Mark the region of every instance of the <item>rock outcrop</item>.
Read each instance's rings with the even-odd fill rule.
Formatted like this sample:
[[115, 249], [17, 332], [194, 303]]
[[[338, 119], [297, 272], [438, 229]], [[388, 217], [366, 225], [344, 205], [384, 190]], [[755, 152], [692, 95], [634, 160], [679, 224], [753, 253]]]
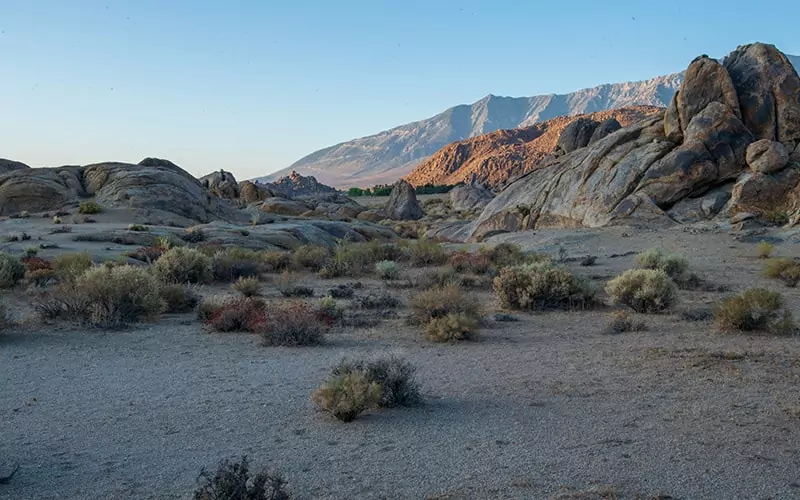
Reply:
[[599, 124], [591, 119], [582, 117], [575, 120], [565, 127], [560, 135], [556, 145], [555, 152], [558, 154], [570, 153], [576, 150], [587, 146]]
[[289, 175], [269, 183], [259, 183], [260, 186], [264, 186], [266, 189], [275, 194], [287, 198], [294, 198], [308, 196], [314, 196], [329, 193], [337, 193], [336, 189], [318, 182], [314, 176], [302, 176], [293, 170]]
[[239, 185], [232, 173], [222, 170], [217, 171], [200, 178], [199, 180], [204, 187], [216, 196], [225, 199], [234, 199], [239, 198], [240, 194]]
[[477, 184], [458, 185], [450, 190], [448, 194], [452, 209], [458, 211], [469, 211], [477, 209], [483, 209], [493, 198], [493, 194], [487, 189]]
[[23, 163], [16, 161], [0, 158], [0, 174], [13, 171], [15, 170], [28, 169], [31, 167]]
[[423, 217], [423, 211], [418, 201], [413, 187], [407, 181], [401, 180], [393, 185], [386, 209], [389, 218], [396, 220], [417, 220]]
[[[800, 78], [785, 56], [772, 46], [753, 44], [738, 48], [720, 63], [705, 57], [696, 58], [688, 68], [684, 82], [664, 115], [652, 117], [612, 133], [588, 146], [550, 160], [508, 185], [484, 210], [477, 220], [463, 234], [476, 241], [499, 231], [514, 231], [545, 226], [600, 226], [617, 223], [668, 224], [717, 216], [730, 216], [743, 211], [758, 214], [779, 210], [794, 211], [798, 209], [800, 164], [790, 162], [788, 151], [795, 149], [800, 141]], [[585, 133], [575, 133], [564, 141], [582, 143]]]

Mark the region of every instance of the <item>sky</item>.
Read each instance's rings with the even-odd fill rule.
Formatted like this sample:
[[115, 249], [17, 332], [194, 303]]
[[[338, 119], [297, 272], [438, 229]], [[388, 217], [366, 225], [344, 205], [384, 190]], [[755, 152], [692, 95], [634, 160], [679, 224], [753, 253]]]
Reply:
[[619, 0], [611, 2], [584, 1], [370, 0], [255, 0], [251, 1], [165, 0], [0, 0], [0, 156], [39, 166], [77, 165], [103, 161], [137, 162], [147, 156], [168, 158], [196, 176], [224, 168], [241, 180], [271, 173], [318, 149], [435, 115], [454, 105], [474, 102], [486, 95], [521, 96], [568, 92], [605, 83], [645, 79], [682, 70], [699, 54], [722, 57], [740, 44], [763, 40], [790, 54], [800, 55], [800, 1], [778, 0], [761, 9], [750, 2], [707, 0], [658, 2]]

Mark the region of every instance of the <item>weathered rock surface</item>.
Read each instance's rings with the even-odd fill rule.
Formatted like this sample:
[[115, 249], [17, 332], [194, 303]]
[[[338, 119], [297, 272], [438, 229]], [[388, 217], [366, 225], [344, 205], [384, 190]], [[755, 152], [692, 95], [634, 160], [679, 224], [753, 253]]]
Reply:
[[[776, 140], [793, 147], [800, 138], [800, 80], [784, 55], [771, 46], [755, 44], [738, 48], [721, 64], [702, 56], [691, 63], [682, 86], [664, 116], [648, 119], [620, 130], [586, 147], [580, 148], [552, 160], [508, 185], [485, 209], [468, 231], [469, 239], [478, 240], [497, 231], [516, 231], [538, 227], [600, 226], [617, 223], [655, 225], [732, 215], [746, 211], [758, 214], [800, 206], [800, 165], [786, 166], [789, 154], [782, 143], [755, 143], [759, 139]], [[571, 132], [567, 144], [581, 144], [585, 135], [577, 125], [577, 132]]]
[[587, 146], [598, 125], [596, 121], [586, 118], [579, 118], [565, 127], [560, 136], [556, 145], [555, 152], [561, 154], [568, 153]]
[[767, 173], [777, 172], [787, 166], [789, 162], [789, 154], [786, 148], [782, 143], [766, 139], [762, 139], [752, 143], [747, 147], [746, 154], [746, 160], [748, 165], [754, 172]]
[[399, 180], [393, 187], [387, 205], [387, 213], [391, 219], [398, 220], [417, 220], [423, 217], [423, 211], [418, 201], [413, 186], [404, 180]]
[[289, 175], [269, 183], [257, 183], [275, 194], [287, 198], [295, 198], [303, 196], [310, 196], [328, 193], [337, 193], [336, 189], [318, 182], [314, 176], [302, 176], [293, 170]]
[[31, 168], [29, 166], [21, 162], [0, 158], [0, 174], [16, 170], [27, 169]]
[[60, 168], [27, 168], [11, 170], [0, 175], [0, 215], [8, 215], [26, 211], [33, 212], [57, 209], [77, 199], [87, 196], [81, 182], [82, 173], [80, 168], [72, 167], [62, 167]]
[[262, 184], [249, 181], [243, 181], [239, 183], [239, 195], [241, 199], [248, 203], [253, 203], [265, 200], [275, 195], [267, 187]]
[[221, 170], [202, 177], [199, 180], [203, 186], [213, 194], [218, 197], [226, 199], [237, 199], [240, 195], [239, 185], [232, 173]]
[[312, 209], [309, 206], [298, 201], [277, 197], [273, 197], [264, 201], [260, 206], [260, 211], [283, 215], [298, 216]]
[[472, 184], [470, 185], [459, 185], [450, 190], [448, 194], [452, 209], [459, 211], [467, 211], [484, 208], [494, 197], [492, 193], [487, 189], [479, 185]]
[[623, 127], [617, 119], [612, 117], [601, 122], [595, 129], [588, 143], [590, 145], [604, 138], [614, 132], [615, 132]]

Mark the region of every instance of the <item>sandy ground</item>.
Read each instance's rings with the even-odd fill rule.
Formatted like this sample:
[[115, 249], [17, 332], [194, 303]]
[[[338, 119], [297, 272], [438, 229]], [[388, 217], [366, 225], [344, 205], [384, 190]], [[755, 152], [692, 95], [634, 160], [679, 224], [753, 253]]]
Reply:
[[[519, 314], [517, 323], [488, 322], [480, 342], [438, 346], [423, 340], [403, 321], [404, 309], [375, 328], [332, 330], [325, 345], [311, 348], [269, 348], [248, 334], [210, 334], [190, 315], [165, 316], [159, 323], [119, 332], [81, 331], [22, 325], [0, 335], [0, 420], [0, 461], [19, 462], [22, 467], [9, 485], [0, 485], [0, 498], [48, 499], [79, 498], [189, 498], [199, 469], [246, 452], [253, 464], [283, 471], [296, 499], [542, 498], [608, 484], [620, 498], [661, 494], [684, 499], [757, 498], [800, 498], [800, 346], [797, 338], [720, 334], [710, 323], [682, 321], [682, 309], [708, 307], [725, 294], [684, 290], [673, 314], [644, 316], [648, 331], [616, 335], [602, 333], [608, 310]], [[531, 248], [553, 252], [562, 244], [568, 257], [596, 254], [598, 265], [585, 268], [569, 264], [600, 284], [633, 264], [633, 255], [610, 257], [655, 246], [683, 253], [702, 277], [737, 291], [757, 284], [781, 290], [794, 310], [800, 303], [800, 291], [760, 278], [762, 263], [753, 257], [756, 240], [739, 241], [727, 232], [677, 229], [648, 233], [617, 228], [603, 231], [541, 231], [502, 236]], [[316, 412], [308, 397], [338, 359], [386, 352], [402, 354], [416, 365], [426, 401], [425, 407], [373, 412], [348, 425]], [[18, 290], [1, 294], [18, 319], [26, 314], [25, 296]], [[779, 234], [778, 255], [796, 255], [800, 247], [794, 235]], [[304, 280], [321, 294], [335, 282], [308, 277]], [[491, 292], [477, 292], [490, 315], [496, 308]], [[364, 280], [368, 290], [382, 287], [379, 281]], [[412, 291], [391, 291], [406, 300]]]

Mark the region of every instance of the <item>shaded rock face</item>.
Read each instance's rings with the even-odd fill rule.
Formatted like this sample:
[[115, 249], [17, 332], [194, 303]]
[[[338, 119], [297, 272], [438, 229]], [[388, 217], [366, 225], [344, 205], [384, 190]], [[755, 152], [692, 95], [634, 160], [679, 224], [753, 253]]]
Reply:
[[311, 209], [309, 206], [299, 202], [278, 197], [273, 197], [266, 200], [261, 204], [260, 209], [261, 211], [283, 215], [298, 216], [307, 212]]
[[493, 194], [488, 190], [479, 185], [474, 184], [457, 186], [450, 190], [448, 194], [452, 209], [460, 211], [468, 211], [480, 208], [484, 208], [493, 198]]
[[270, 183], [257, 183], [262, 186], [274, 194], [287, 198], [293, 198], [307, 196], [312, 196], [327, 193], [337, 193], [337, 190], [329, 186], [319, 183], [314, 176], [302, 176], [293, 170], [289, 175]]
[[615, 118], [609, 118], [609, 119], [602, 121], [595, 129], [588, 143], [590, 145], [604, 138], [614, 132], [622, 128], [622, 126], [619, 121]]
[[199, 179], [203, 186], [213, 194], [218, 197], [226, 199], [235, 199], [239, 197], [240, 193], [239, 186], [235, 178], [232, 173], [221, 170], [204, 176]]
[[589, 143], [598, 125], [596, 121], [586, 118], [581, 118], [569, 124], [562, 132], [558, 140], [556, 147], [556, 153], [568, 153], [587, 146]]
[[253, 203], [265, 200], [275, 195], [267, 187], [262, 184], [249, 181], [243, 181], [239, 183], [239, 197], [248, 203]]
[[748, 165], [754, 172], [769, 173], [778, 171], [786, 167], [789, 162], [789, 153], [786, 148], [782, 143], [765, 139], [761, 139], [749, 145], [746, 152], [746, 160]]
[[61, 167], [40, 169], [26, 168], [12, 170], [0, 175], [0, 215], [10, 215], [25, 211], [33, 212], [50, 210], [61, 207], [76, 199], [86, 195], [81, 179], [82, 173], [80, 167]]
[[[744, 210], [758, 214], [791, 206], [800, 209], [800, 196], [796, 196], [800, 165], [789, 162], [788, 146], [794, 150], [800, 140], [800, 115], [797, 111], [800, 81], [785, 56], [772, 46], [754, 44], [738, 48], [720, 64], [706, 57], [700, 57], [691, 63], [681, 88], [662, 117], [651, 118], [613, 133], [591, 144], [560, 157], [508, 185], [485, 209], [466, 234], [471, 240], [478, 240], [495, 231], [516, 231], [542, 226], [600, 226], [617, 223], [664, 224], [733, 215]], [[566, 144], [581, 144], [588, 125], [584, 124], [569, 134]], [[729, 186], [728, 191], [715, 191], [712, 198], [705, 195], [722, 186]]]
[[23, 163], [11, 160], [0, 158], [0, 174], [13, 171], [15, 170], [28, 169], [31, 167]]
[[417, 220], [423, 217], [423, 211], [417, 199], [413, 188], [409, 183], [404, 180], [399, 180], [393, 187], [388, 201], [386, 210], [389, 218], [396, 220]]

